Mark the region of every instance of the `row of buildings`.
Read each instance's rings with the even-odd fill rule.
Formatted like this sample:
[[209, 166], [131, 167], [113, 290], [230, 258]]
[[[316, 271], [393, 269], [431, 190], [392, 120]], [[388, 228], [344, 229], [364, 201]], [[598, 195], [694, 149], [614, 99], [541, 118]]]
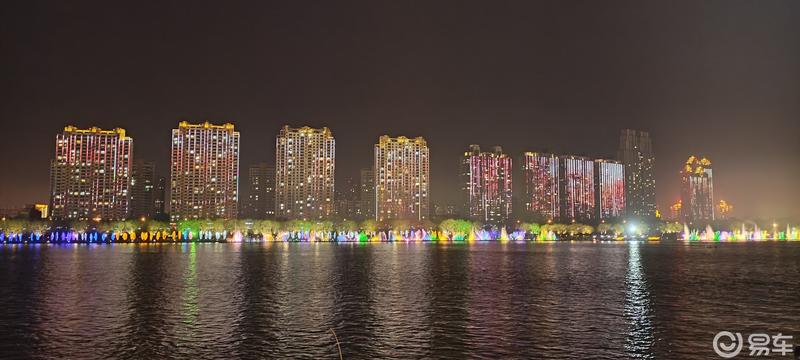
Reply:
[[[283, 127], [276, 138], [275, 164], [260, 163], [249, 167], [247, 173], [248, 199], [240, 199], [239, 133], [232, 124], [215, 125], [207, 122], [199, 124], [181, 123], [172, 131], [170, 178], [156, 179], [153, 163], [133, 158], [133, 140], [123, 130], [81, 129], [68, 125], [56, 138], [56, 154], [51, 166], [51, 217], [57, 219], [108, 220], [169, 215], [171, 220], [215, 218], [239, 218], [324, 219], [329, 217], [424, 220], [430, 217], [430, 154], [425, 138], [381, 136], [375, 144], [372, 167], [361, 170], [359, 177], [335, 187], [335, 140], [329, 128]], [[512, 158], [498, 146], [487, 152], [472, 144], [464, 153], [461, 162], [461, 188], [464, 200], [459, 215], [490, 223], [500, 223], [515, 218], [530, 218], [542, 221], [599, 221], [627, 216], [652, 217], [656, 215], [655, 199], [654, 158], [649, 134], [639, 131], [625, 130], [621, 133], [618, 159], [593, 159], [579, 156], [532, 152], [523, 153], [517, 175], [522, 177], [520, 192], [514, 189], [514, 168]]]
[[[210, 123], [192, 124], [181, 122], [172, 132], [169, 184], [164, 178], [156, 180], [153, 163], [133, 159], [133, 139], [123, 129], [105, 130], [97, 128], [83, 129], [68, 125], [56, 138], [56, 153], [51, 165], [51, 181], [50, 206], [52, 218], [68, 220], [113, 220], [158, 216], [168, 212], [171, 220], [239, 217], [240, 204], [239, 177], [239, 134], [232, 124], [215, 125]], [[283, 126], [276, 140], [276, 165], [258, 164], [249, 168], [248, 177], [250, 196], [244, 207], [245, 214], [255, 218], [272, 217], [291, 219], [319, 219], [331, 217], [338, 213], [334, 202], [335, 142], [330, 129], [294, 128]], [[399, 219], [427, 219], [429, 215], [429, 150], [423, 137], [414, 138], [381, 136], [375, 147], [375, 163], [371, 171], [362, 173], [362, 183], [375, 189], [362, 192], [375, 194], [369, 210], [360, 213], [380, 220]], [[165, 194], [169, 187], [169, 201]]]
[[464, 154], [461, 171], [464, 199], [464, 214], [473, 219], [494, 223], [507, 221], [515, 210], [523, 213], [516, 218], [532, 219], [538, 221], [574, 221], [597, 222], [629, 216], [644, 218], [656, 217], [655, 180], [654, 171], [655, 159], [649, 134], [645, 132], [627, 129], [621, 132], [617, 159], [593, 159], [581, 156], [534, 152], [525, 152], [521, 158], [521, 173], [516, 173], [523, 179], [522, 190], [515, 192], [513, 184], [514, 171], [512, 157], [502, 151], [502, 147], [494, 147], [488, 152], [482, 152], [478, 145], [471, 145]]
[[524, 183], [520, 198], [515, 206], [513, 184], [513, 160], [498, 147], [494, 147], [491, 152], [481, 152], [479, 145], [472, 145], [464, 154], [461, 174], [465, 201], [463, 213], [473, 219], [491, 223], [500, 223], [512, 218], [513, 209], [523, 210], [523, 217], [540, 221], [567, 220], [593, 221], [620, 218], [626, 215], [625, 190], [625, 166], [617, 160], [592, 159], [578, 156], [563, 156], [547, 153], [526, 152], [522, 158], [522, 176]]

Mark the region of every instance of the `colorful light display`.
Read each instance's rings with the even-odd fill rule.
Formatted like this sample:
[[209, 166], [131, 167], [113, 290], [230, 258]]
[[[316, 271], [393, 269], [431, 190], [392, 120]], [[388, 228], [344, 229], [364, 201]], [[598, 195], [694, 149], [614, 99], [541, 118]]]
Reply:
[[529, 216], [547, 221], [552, 221], [560, 216], [559, 169], [559, 158], [552, 154], [529, 152], [525, 152], [523, 159], [523, 175], [525, 183], [525, 191], [524, 202], [525, 210]]
[[707, 226], [703, 231], [693, 230], [689, 230], [689, 226], [685, 224], [681, 239], [685, 241], [786, 241], [795, 241], [800, 240], [800, 228], [794, 227], [787, 225], [785, 229], [779, 231], [775, 225], [772, 231], [761, 229], [755, 223], [750, 227], [743, 224], [741, 229], [730, 231], [714, 231], [711, 226]]
[[465, 212], [471, 219], [488, 223], [502, 223], [508, 220], [512, 211], [512, 159], [502, 152], [502, 148], [494, 147], [492, 152], [481, 152], [479, 145], [471, 145], [469, 150], [465, 152], [462, 161], [462, 177], [463, 191], [465, 198]]
[[715, 221], [713, 189], [713, 172], [711, 166], [711, 162], [705, 158], [700, 159], [694, 156], [690, 156], [686, 162], [681, 172], [681, 197], [682, 207], [681, 209], [683, 220], [689, 223]]
[[[347, 242], [370, 243], [397, 242], [465, 242], [496, 241], [503, 242], [558, 241], [564, 239], [592, 239], [635, 240], [645, 238], [643, 234], [592, 235], [591, 226], [587, 233], [580, 230], [565, 230], [568, 225], [551, 225], [562, 229], [557, 232], [550, 228], [534, 231], [518, 228], [497, 227], [491, 229], [476, 227], [467, 223], [457, 229], [443, 226], [436, 228], [402, 228], [378, 230], [326, 230], [311, 228], [288, 230], [280, 230], [274, 227], [258, 231], [222, 229], [196, 222], [180, 223], [174, 228], [158, 230], [140, 230], [78, 231], [70, 229], [47, 229], [39, 226], [35, 229], [0, 230], [0, 243], [10, 244], [31, 243], [142, 243], [205, 242]], [[730, 231], [715, 231], [709, 226], [702, 230], [689, 230], [688, 225], [684, 225], [684, 230], [678, 239], [689, 242], [696, 241], [704, 242], [719, 241], [723, 242], [744, 241], [800, 241], [800, 228], [788, 225], [780, 230], [775, 225], [771, 231], [761, 229], [756, 225], [742, 225], [741, 229]], [[656, 236], [647, 239], [656, 240], [661, 239]]]
[[561, 219], [569, 221], [590, 221], [596, 218], [595, 209], [594, 162], [587, 158], [576, 156], [565, 156], [560, 158], [560, 171]]
[[104, 130], [94, 127], [87, 129], [79, 129], [73, 126], [66, 126], [63, 132], [56, 137], [55, 157], [51, 164], [51, 199], [50, 204], [51, 216], [55, 219], [86, 220], [96, 217], [113, 220], [121, 220], [127, 218], [129, 211], [130, 182], [133, 140], [126, 135], [125, 129]]
[[625, 169], [623, 163], [616, 161], [599, 159], [595, 161], [595, 183], [596, 205], [599, 219], [604, 220], [624, 217], [625, 213], [626, 204], [625, 201]]

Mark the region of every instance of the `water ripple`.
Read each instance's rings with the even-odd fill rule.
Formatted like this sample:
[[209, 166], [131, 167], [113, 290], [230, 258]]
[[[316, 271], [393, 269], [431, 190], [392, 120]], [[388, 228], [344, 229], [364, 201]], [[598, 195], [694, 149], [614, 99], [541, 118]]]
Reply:
[[800, 311], [795, 297], [800, 286], [800, 243], [721, 244], [615, 243], [479, 244], [275, 244], [12, 245], [0, 247], [0, 298], [5, 308], [0, 314], [0, 358], [118, 358], [123, 359], [338, 358], [334, 329], [346, 359], [497, 358], [577, 359], [662, 358], [706, 359], [714, 356], [710, 343], [715, 333], [722, 330], [800, 335]]

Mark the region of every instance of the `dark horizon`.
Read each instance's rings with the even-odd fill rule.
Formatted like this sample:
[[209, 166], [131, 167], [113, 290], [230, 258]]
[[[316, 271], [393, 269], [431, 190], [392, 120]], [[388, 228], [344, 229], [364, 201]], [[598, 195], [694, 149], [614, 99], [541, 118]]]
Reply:
[[800, 217], [800, 141], [800, 3], [795, 1], [756, 2], [728, 1], [645, 3], [629, 1], [489, 4], [481, 2], [396, 3], [380, 2], [315, 4], [300, 2], [252, 5], [207, 3], [184, 7], [178, 2], [114, 4], [110, 3], [9, 2], [0, 18], [0, 48], [7, 56], [0, 59], [5, 84], [0, 116], [6, 136], [1, 143], [0, 209], [48, 200], [49, 170], [56, 134], [69, 124], [80, 127], [125, 128], [134, 140], [134, 157], [155, 162], [158, 175], [168, 177], [170, 132], [180, 121], [234, 123], [241, 134], [240, 189], [245, 188], [247, 166], [259, 162], [274, 163], [275, 138], [281, 125], [329, 127], [337, 141], [337, 184], [372, 163], [372, 147], [380, 135], [424, 136], [431, 150], [432, 205], [457, 202], [458, 188], [449, 185], [458, 178], [458, 158], [469, 144], [499, 145], [517, 161], [523, 151], [540, 150], [596, 157], [615, 157], [621, 128], [649, 131], [655, 148], [658, 207], [664, 214], [678, 197], [680, 167], [689, 155], [707, 156], [714, 164], [715, 199], [732, 203], [735, 217]]

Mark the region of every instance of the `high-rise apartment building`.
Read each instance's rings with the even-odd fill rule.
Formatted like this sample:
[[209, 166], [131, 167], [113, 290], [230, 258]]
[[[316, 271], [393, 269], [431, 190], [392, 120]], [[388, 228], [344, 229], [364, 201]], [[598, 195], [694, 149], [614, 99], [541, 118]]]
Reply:
[[715, 206], [713, 194], [713, 175], [711, 162], [705, 158], [700, 159], [694, 156], [690, 156], [686, 162], [681, 172], [681, 177], [682, 181], [681, 190], [682, 216], [685, 221], [691, 223], [714, 221], [715, 217], [714, 208]]
[[559, 157], [553, 154], [530, 152], [526, 152], [523, 157], [522, 167], [525, 189], [522, 201], [522, 205], [527, 216], [538, 221], [552, 221], [560, 217], [560, 199], [559, 195], [560, 187]]
[[252, 219], [263, 219], [275, 217], [275, 167], [264, 163], [259, 164], [251, 165], [248, 170], [248, 188], [249, 192], [245, 207], [243, 216]]
[[375, 190], [376, 219], [380, 221], [394, 219], [422, 220], [429, 218], [429, 183], [430, 179], [429, 166], [429, 151], [425, 138], [390, 137], [385, 135], [380, 137], [374, 148]]
[[347, 177], [337, 183], [335, 198], [335, 213], [339, 219], [360, 219], [364, 217], [361, 214], [362, 207], [360, 203], [361, 187], [359, 182], [360, 178], [351, 177]]
[[595, 161], [594, 177], [597, 214], [598, 219], [603, 220], [620, 218], [625, 215], [625, 167], [621, 162], [610, 160], [599, 159]]
[[654, 218], [656, 213], [656, 187], [654, 171], [655, 163], [655, 158], [649, 133], [630, 129], [626, 129], [621, 131], [618, 158], [625, 166], [626, 205], [627, 215], [645, 218]]
[[334, 210], [335, 139], [328, 128], [317, 129], [308, 127], [296, 128], [284, 126], [280, 131], [276, 141], [276, 184], [275, 215], [280, 218], [295, 219], [319, 219], [331, 216]]
[[157, 182], [154, 193], [154, 217], [161, 218], [166, 215], [166, 199], [167, 201], [166, 192], [166, 177], [160, 177]]
[[474, 220], [490, 223], [504, 223], [510, 218], [512, 211], [512, 158], [506, 155], [499, 146], [493, 148], [491, 152], [481, 152], [479, 145], [470, 145], [461, 162], [462, 190], [464, 201], [464, 213]]
[[728, 220], [730, 217], [734, 207], [725, 200], [720, 200], [716, 207], [716, 211], [714, 215], [716, 220]]
[[217, 218], [236, 219], [238, 210], [239, 160], [240, 133], [234, 130], [234, 124], [215, 125], [208, 122], [200, 124], [190, 124], [186, 121], [179, 123], [178, 129], [172, 129], [170, 215], [173, 220]]
[[79, 129], [73, 126], [66, 126], [63, 132], [56, 136], [55, 157], [51, 164], [51, 194], [50, 206], [52, 219], [84, 220], [92, 219], [105, 220], [125, 220], [129, 215], [130, 185], [133, 140], [126, 135], [125, 129], [104, 130], [94, 127], [87, 129]]
[[561, 219], [564, 221], [592, 221], [596, 219], [594, 175], [594, 161], [585, 157], [575, 156], [563, 156], [559, 158], [560, 164], [559, 174], [560, 184]]
[[360, 209], [359, 214], [365, 218], [375, 218], [375, 171], [371, 168], [362, 168], [360, 171], [360, 185], [361, 191], [359, 205], [360, 203]]
[[154, 215], [155, 209], [154, 199], [155, 185], [155, 166], [153, 162], [136, 159], [133, 161], [130, 191], [131, 195], [130, 206], [130, 217], [135, 218], [150, 218]]

